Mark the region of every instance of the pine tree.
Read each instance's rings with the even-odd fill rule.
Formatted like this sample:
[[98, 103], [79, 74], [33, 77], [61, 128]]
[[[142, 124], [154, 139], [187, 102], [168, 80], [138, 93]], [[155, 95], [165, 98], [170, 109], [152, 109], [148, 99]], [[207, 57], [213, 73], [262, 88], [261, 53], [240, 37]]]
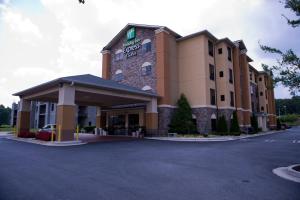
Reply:
[[231, 134], [236, 135], [240, 135], [240, 129], [239, 125], [236, 111], [233, 112], [233, 117], [231, 121], [230, 132]]
[[228, 133], [228, 129], [226, 120], [225, 116], [222, 115], [222, 116], [218, 118], [217, 123], [217, 132], [221, 134], [222, 135], [227, 135]]
[[258, 132], [258, 122], [257, 117], [253, 114], [251, 117], [251, 125], [255, 134], [256, 133]]
[[181, 94], [180, 98], [177, 102], [177, 107], [178, 107], [172, 117], [171, 122], [169, 126], [169, 132], [174, 132], [182, 134], [194, 133], [197, 132], [196, 126], [193, 122], [192, 115], [192, 110], [188, 101], [184, 94]]

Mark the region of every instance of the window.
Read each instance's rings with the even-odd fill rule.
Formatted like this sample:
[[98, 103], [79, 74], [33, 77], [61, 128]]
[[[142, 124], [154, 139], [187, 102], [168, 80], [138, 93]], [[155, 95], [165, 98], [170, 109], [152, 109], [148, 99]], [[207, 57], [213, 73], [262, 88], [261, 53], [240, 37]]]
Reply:
[[254, 92], [254, 86], [252, 85], [251, 84], [250, 89], [251, 94], [255, 93]]
[[210, 41], [208, 41], [208, 48], [209, 54], [210, 56], [214, 56], [213, 49], [213, 43]]
[[259, 77], [259, 81], [262, 81], [262, 79], [263, 78]]
[[250, 80], [252, 80], [252, 73], [250, 73]]
[[120, 49], [116, 51], [115, 54], [115, 61], [118, 61], [123, 59], [123, 51]]
[[233, 83], [233, 73], [232, 69], [229, 69], [229, 82], [232, 83]]
[[232, 52], [230, 47], [227, 47], [228, 56], [228, 60], [231, 61], [232, 59]]
[[224, 75], [223, 71], [220, 71], [219, 74], [220, 77], [223, 77]]
[[210, 95], [211, 105], [215, 105], [215, 90], [214, 89], [210, 89]]
[[209, 70], [210, 76], [210, 80], [215, 80], [215, 73], [214, 70], [215, 72], [214, 65], [209, 64]]
[[51, 107], [51, 111], [54, 111], [54, 104], [52, 102]]
[[225, 95], [221, 95], [220, 98], [221, 96], [221, 101], [225, 101]]
[[263, 96], [263, 92], [260, 92], [260, 96]]
[[142, 65], [141, 69], [141, 72], [142, 76], [146, 76], [151, 74], [152, 70], [152, 68], [151, 63], [147, 62], [146, 62]]
[[145, 39], [142, 43], [142, 50], [144, 53], [151, 52], [151, 40], [149, 39]]
[[124, 77], [122, 72], [123, 71], [119, 69], [119, 70], [116, 71], [115, 74], [114, 80], [116, 81], [120, 81], [124, 79]]
[[218, 54], [222, 54], [222, 48], [219, 48], [218, 50]]
[[230, 94], [230, 106], [234, 107], [234, 92], [231, 91]]
[[264, 107], [262, 105], [261, 107], [261, 111], [264, 111]]

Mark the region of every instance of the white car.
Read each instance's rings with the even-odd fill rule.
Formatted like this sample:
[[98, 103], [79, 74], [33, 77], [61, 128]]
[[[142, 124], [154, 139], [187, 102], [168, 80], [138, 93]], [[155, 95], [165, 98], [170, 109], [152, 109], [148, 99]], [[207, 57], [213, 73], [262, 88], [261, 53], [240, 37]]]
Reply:
[[48, 124], [43, 127], [44, 128], [39, 129], [39, 132], [43, 131], [46, 132], [52, 132], [52, 130], [55, 131], [56, 129], [56, 124]]

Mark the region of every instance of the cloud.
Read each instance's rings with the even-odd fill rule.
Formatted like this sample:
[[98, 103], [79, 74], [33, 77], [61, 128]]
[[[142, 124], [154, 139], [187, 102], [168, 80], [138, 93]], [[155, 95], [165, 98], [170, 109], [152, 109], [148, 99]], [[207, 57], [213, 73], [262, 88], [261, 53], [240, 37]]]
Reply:
[[[19, 5], [14, 1], [2, 1], [0, 3], [0, 62], [1, 70], [0, 79], [7, 77], [5, 85], [0, 81], [3, 91], [7, 92], [6, 98], [0, 98], [0, 102], [9, 106], [14, 99], [9, 94], [61, 76], [90, 73], [101, 76], [101, 49], [128, 23], [135, 23], [165, 25], [184, 36], [201, 30], [207, 29], [219, 38], [228, 37], [233, 40], [243, 39], [247, 46], [249, 56], [255, 60], [254, 67], [260, 69], [261, 63], [274, 64], [273, 58], [263, 53], [258, 46], [258, 40], [282, 48], [292, 47], [299, 50], [299, 35], [296, 29], [290, 29], [280, 15], [287, 12], [277, 1], [259, 0], [230, 0], [224, 1], [212, 0], [208, 1], [190, 0], [183, 2], [179, 0], [154, 0], [150, 1], [144, 0], [113, 0], [107, 1], [89, 0], [84, 4], [80, 4], [76, 1], [64, 0], [41, 0], [32, 2], [30, 6]], [[274, 93], [286, 95], [287, 89], [283, 88]]]

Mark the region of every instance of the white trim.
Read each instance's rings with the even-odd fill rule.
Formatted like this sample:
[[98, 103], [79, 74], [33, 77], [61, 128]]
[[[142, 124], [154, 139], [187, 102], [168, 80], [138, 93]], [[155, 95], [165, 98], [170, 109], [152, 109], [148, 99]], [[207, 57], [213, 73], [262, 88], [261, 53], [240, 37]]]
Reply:
[[277, 117], [277, 115], [273, 114], [266, 114], [269, 116], [273, 116]]
[[147, 38], [148, 39], [144, 39], [142, 43], [142, 45], [149, 43], [151, 43], [151, 40]]
[[242, 124], [238, 125], [241, 127], [251, 127], [251, 124], [243, 125], [244, 124], [240, 125]]
[[143, 91], [147, 91], [152, 90], [151, 86], [147, 85], [142, 88]]
[[162, 32], [166, 32], [164, 33], [171, 34], [169, 32], [164, 29], [164, 27], [163, 27], [161, 28], [160, 28], [156, 30], [155, 29], [155, 34], [161, 33]]
[[116, 70], [115, 74], [122, 74], [123, 73], [121, 69], [117, 69], [119, 70]]
[[158, 105], [158, 107], [163, 108], [163, 107], [170, 108], [177, 108], [177, 106], [170, 105], [166, 104], [162, 104]]
[[218, 107], [211, 105], [193, 105], [195, 106], [191, 106], [191, 108], [215, 108], [215, 109]]
[[110, 51], [108, 50], [102, 50], [101, 53], [104, 54], [110, 53]]
[[218, 109], [228, 109], [235, 110], [237, 108], [233, 107], [225, 106], [223, 107], [218, 107]]
[[152, 66], [150, 62], [144, 62], [141, 67], [143, 68], [144, 67], [148, 66]]
[[247, 110], [242, 108], [235, 108], [238, 110], [243, 111], [247, 111], [252, 113], [252, 110], [250, 109]]
[[122, 49], [119, 49], [115, 51], [115, 54], [123, 53]]

